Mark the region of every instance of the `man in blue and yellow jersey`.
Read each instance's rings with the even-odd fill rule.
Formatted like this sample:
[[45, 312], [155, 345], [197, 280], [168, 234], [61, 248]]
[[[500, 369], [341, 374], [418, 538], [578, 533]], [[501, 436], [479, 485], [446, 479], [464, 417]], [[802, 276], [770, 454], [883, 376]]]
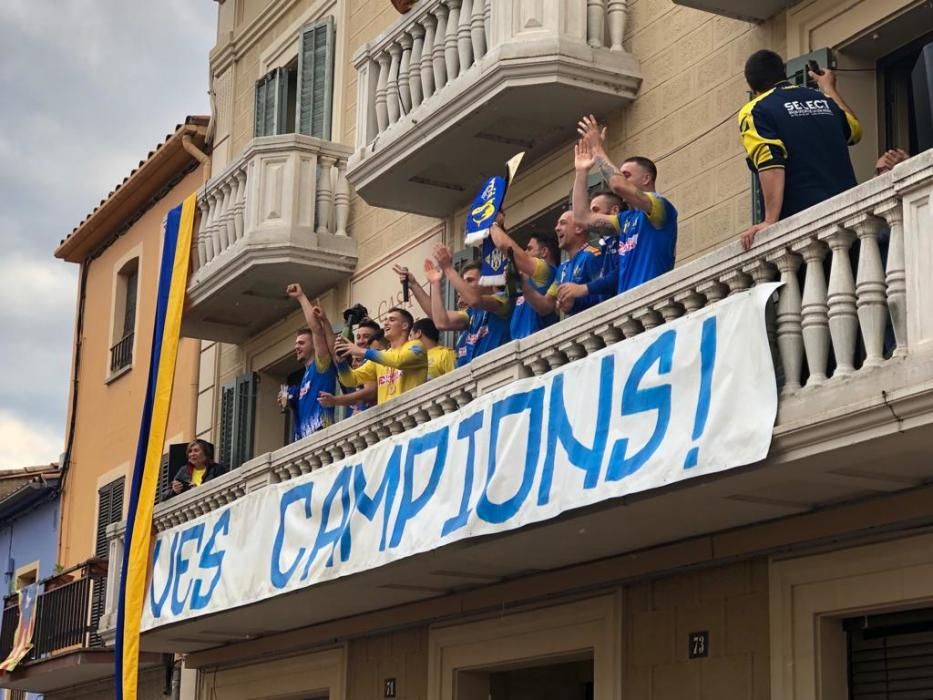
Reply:
[[428, 380], [433, 379], [453, 371], [456, 366], [456, 353], [453, 348], [439, 344], [439, 331], [431, 318], [422, 318], [414, 321], [411, 338], [420, 341], [426, 349], [428, 358]]
[[567, 257], [557, 268], [555, 278], [547, 292], [547, 299], [551, 309], [560, 311], [569, 316], [580, 312], [604, 300], [602, 296], [595, 294], [591, 295], [581, 294], [575, 297], [565, 296], [559, 299], [559, 290], [562, 286], [571, 284], [584, 285], [600, 277], [603, 263], [599, 248], [586, 244], [586, 227], [575, 221], [572, 212], [568, 211], [562, 213], [554, 227], [558, 244]]
[[[602, 258], [601, 276], [611, 275], [617, 272], [619, 259], [618, 250], [620, 237], [617, 223], [590, 225], [589, 229], [591, 237], [594, 233], [599, 235], [599, 246]], [[616, 194], [610, 190], [603, 190], [592, 195], [590, 199], [590, 209], [591, 213], [607, 215], [613, 220], [627, 208], [622, 199]]]
[[555, 311], [553, 301], [548, 299], [547, 292], [555, 280], [559, 258], [559, 250], [556, 237], [552, 234], [544, 232], [536, 232], [531, 235], [524, 249], [513, 240], [498, 221], [491, 228], [492, 239], [497, 248], [507, 253], [511, 251], [515, 265], [521, 276], [521, 293], [515, 298], [510, 324], [511, 339], [524, 338], [556, 322], [558, 317]]
[[[657, 169], [653, 162], [643, 157], [628, 157], [618, 169], [611, 164], [604, 147], [605, 132], [592, 117], [585, 117], [580, 123], [581, 139], [575, 147], [575, 179], [573, 197], [574, 216], [586, 226], [612, 226], [618, 233], [616, 270], [584, 285], [566, 285], [558, 291], [561, 298], [575, 298], [594, 294], [607, 298], [627, 291], [673, 269], [677, 237], [677, 211], [664, 196], [656, 192]], [[630, 207], [613, 215], [598, 213], [588, 206], [586, 183], [588, 172], [595, 165], [600, 167], [614, 192]]]
[[[480, 286], [481, 268], [479, 261], [465, 264], [459, 272], [454, 268], [451, 249], [439, 243], [434, 248], [434, 260], [425, 260], [425, 273], [431, 285], [431, 318], [439, 330], [456, 330], [461, 331], [456, 344], [457, 366], [463, 366], [477, 357], [510, 341], [509, 321], [511, 312], [511, 303], [506, 293]], [[452, 311], [445, 308], [441, 282], [444, 276], [456, 290], [461, 303], [465, 308]]]
[[[427, 353], [421, 341], [409, 339], [414, 320], [408, 311], [395, 307], [388, 310], [383, 318], [383, 330], [390, 349], [363, 348], [340, 336], [335, 339], [334, 349], [338, 359], [337, 370], [341, 385], [351, 388], [375, 382], [377, 386], [377, 404], [381, 404], [424, 383], [427, 377]], [[347, 355], [368, 360], [356, 369], [351, 368], [346, 361]]]
[[777, 222], [853, 187], [857, 183], [847, 148], [861, 140], [861, 127], [853, 112], [836, 90], [834, 73], [828, 69], [807, 73], [820, 89], [792, 85], [786, 80], [784, 60], [773, 51], [761, 50], [752, 54], [745, 64], [745, 78], [755, 97], [739, 111], [739, 125], [749, 167], [758, 176], [763, 200], [764, 220], [745, 231], [741, 238], [745, 250], [751, 246], [757, 233]]
[[296, 357], [305, 367], [304, 374], [298, 384], [289, 386], [286, 401], [293, 414], [292, 440], [296, 441], [310, 435], [314, 432], [330, 425], [335, 421], [333, 408], [322, 406], [318, 401], [319, 392], [333, 393], [336, 388], [336, 373], [326, 339], [320, 327], [319, 317], [315, 312], [316, 306], [307, 298], [299, 284], [294, 283], [287, 286], [287, 294], [300, 304], [308, 327], [297, 332], [295, 342]]

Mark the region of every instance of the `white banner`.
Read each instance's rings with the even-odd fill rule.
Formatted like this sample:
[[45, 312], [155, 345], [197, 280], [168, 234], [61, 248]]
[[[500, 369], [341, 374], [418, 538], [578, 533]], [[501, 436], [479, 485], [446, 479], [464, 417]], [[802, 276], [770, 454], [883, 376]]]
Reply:
[[763, 285], [614, 345], [539, 377], [519, 380], [476, 400], [460, 410], [383, 441], [352, 457], [292, 480], [260, 489], [225, 507], [161, 533], [156, 540], [149, 600], [142, 626], [147, 629], [243, 605], [375, 567], [468, 538], [511, 530], [555, 517], [571, 509], [758, 461], [768, 454], [777, 407], [776, 382], [765, 328], [764, 305], [778, 285]]

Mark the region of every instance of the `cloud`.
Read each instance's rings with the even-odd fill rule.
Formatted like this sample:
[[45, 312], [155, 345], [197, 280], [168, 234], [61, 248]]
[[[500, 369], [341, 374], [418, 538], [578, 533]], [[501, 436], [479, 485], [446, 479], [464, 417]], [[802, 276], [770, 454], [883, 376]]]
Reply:
[[4, 469], [57, 462], [63, 447], [62, 436], [55, 431], [27, 423], [11, 413], [0, 411], [0, 469]]
[[36, 2], [32, 0], [0, 1], [0, 94], [7, 95], [0, 113], [0, 240], [4, 253], [0, 260], [0, 364], [0, 413], [3, 417], [1, 465], [12, 466], [57, 458], [62, 448], [73, 338], [77, 266], [53, 258], [54, 247], [189, 114], [208, 114], [207, 86], [208, 54], [216, 38], [216, 4], [205, 0], [161, 0], [155, 4], [115, 0]]

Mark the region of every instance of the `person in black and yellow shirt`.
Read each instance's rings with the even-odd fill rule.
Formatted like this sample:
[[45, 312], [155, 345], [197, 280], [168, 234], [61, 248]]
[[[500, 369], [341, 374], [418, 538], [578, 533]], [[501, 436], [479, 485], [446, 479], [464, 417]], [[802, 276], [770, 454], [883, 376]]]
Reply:
[[857, 183], [847, 148], [861, 140], [861, 125], [836, 90], [834, 73], [827, 68], [817, 73], [808, 70], [810, 78], [818, 84], [819, 90], [787, 83], [783, 59], [772, 51], [762, 50], [750, 55], [745, 66], [745, 77], [755, 97], [739, 111], [739, 125], [749, 167], [758, 175], [764, 206], [764, 221], [751, 227], [742, 234], [741, 241], [745, 250], [751, 246], [757, 233], [775, 223], [852, 187]]

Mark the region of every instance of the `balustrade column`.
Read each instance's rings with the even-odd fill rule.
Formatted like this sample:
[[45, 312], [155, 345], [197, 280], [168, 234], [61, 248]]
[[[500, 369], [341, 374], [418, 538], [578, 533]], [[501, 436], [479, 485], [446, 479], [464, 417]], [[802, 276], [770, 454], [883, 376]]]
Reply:
[[830, 276], [827, 300], [830, 332], [836, 365], [833, 377], [851, 374], [854, 370], [854, 356], [858, 324], [856, 305], [855, 285], [850, 258], [850, 247], [855, 238], [854, 233], [838, 225], [825, 238], [832, 252]]
[[433, 55], [435, 43], [435, 36], [436, 20], [433, 15], [429, 14], [422, 19], [422, 25], [424, 29], [424, 41], [421, 56], [421, 63], [420, 67], [421, 77], [421, 84], [424, 100], [433, 95], [435, 89], [434, 74], [434, 62]]
[[226, 182], [217, 187], [216, 191], [218, 195], [218, 214], [216, 222], [217, 236], [220, 243], [219, 248], [219, 252], [224, 252], [230, 245], [227, 226], [229, 209], [229, 189]]
[[460, 69], [460, 64], [458, 48], [458, 38], [460, 9], [462, 0], [445, 0], [449, 10], [446, 27], [444, 56], [445, 56], [447, 79], [449, 81], [454, 79], [459, 75]]
[[894, 356], [903, 356], [907, 351], [906, 275], [905, 266], [903, 220], [903, 215], [900, 200], [895, 201], [876, 212], [885, 220], [889, 229], [887, 263], [885, 277], [887, 288], [887, 303], [891, 318], [895, 340]]
[[809, 371], [809, 376], [805, 386], [816, 386], [826, 381], [830, 337], [828, 321], [827, 290], [823, 262], [826, 252], [826, 246], [816, 239], [812, 239], [799, 251], [803, 256], [806, 266], [804, 289], [801, 307], [803, 343]]
[[600, 48], [604, 47], [605, 26], [606, 11], [605, 0], [587, 0], [587, 39], [588, 45], [592, 48]]
[[627, 18], [628, 4], [627, 0], [608, 0], [608, 8], [607, 13], [611, 51], [623, 51], [623, 40]]
[[393, 44], [388, 47], [388, 52], [391, 58], [386, 91], [386, 101], [388, 118], [390, 124], [396, 123], [400, 116], [400, 105], [399, 78], [401, 47], [397, 44]]
[[888, 317], [885, 279], [879, 246], [879, 236], [883, 222], [873, 216], [865, 216], [851, 223], [858, 237], [860, 244], [856, 279], [857, 313], [866, 354], [863, 367], [879, 366], [883, 361], [884, 335]]
[[335, 157], [321, 154], [318, 158], [318, 175], [316, 205], [317, 226], [316, 233], [321, 234], [328, 234], [331, 219], [334, 196], [332, 184], [332, 168], [336, 161]]
[[414, 24], [410, 31], [410, 35], [412, 40], [412, 46], [409, 64], [409, 90], [412, 108], [418, 107], [421, 103], [423, 98], [422, 93], [422, 54], [424, 42], [425, 29], [419, 24]]
[[246, 170], [242, 168], [236, 171], [236, 196], [234, 208], [234, 231], [235, 239], [238, 240], [244, 236], [244, 218], [246, 199]]
[[375, 96], [375, 107], [378, 131], [381, 133], [386, 130], [389, 124], [389, 119], [387, 105], [387, 89], [389, 72], [390, 68], [389, 63], [390, 60], [388, 55], [381, 52], [377, 59], [379, 66], [379, 74], [377, 80]]
[[227, 244], [228, 248], [236, 242], [235, 215], [236, 189], [236, 180], [232, 176], [224, 185], [225, 200], [226, 204], [225, 221]]
[[348, 236], [347, 227], [349, 213], [349, 204], [350, 200], [349, 189], [349, 185], [346, 174], [347, 166], [346, 159], [342, 158], [337, 161], [337, 172], [335, 194], [334, 198], [335, 204], [335, 235], [340, 236]]
[[800, 256], [786, 249], [776, 259], [783, 285], [779, 290], [779, 298], [776, 311], [777, 343], [780, 355], [784, 378], [783, 394], [789, 394], [798, 391], [801, 386], [803, 351], [802, 318], [801, 314], [802, 306], [801, 293], [798, 280], [798, 272], [801, 262]]
[[448, 78], [447, 65], [445, 57], [445, 46], [448, 16], [448, 9], [446, 5], [440, 4], [434, 11], [436, 22], [436, 27], [432, 49], [432, 58], [434, 78], [434, 87], [435, 91], [439, 91], [446, 85]]
[[484, 24], [484, 17], [485, 7], [489, 0], [473, 0], [473, 3], [470, 26], [470, 30], [474, 60], [478, 61], [485, 55], [487, 46], [486, 41], [486, 32]]
[[211, 238], [213, 246], [214, 257], [218, 256], [224, 251], [225, 247], [220, 236], [220, 219], [222, 210], [221, 203], [221, 193], [215, 189], [210, 198], [212, 214], [211, 229]]
[[406, 33], [401, 36], [398, 43], [401, 47], [401, 55], [398, 79], [398, 84], [401, 107], [403, 114], [407, 114], [411, 111], [412, 105], [412, 98], [410, 80], [410, 66], [412, 43], [412, 38]]
[[200, 212], [200, 221], [198, 234], [196, 242], [197, 244], [197, 256], [193, 268], [197, 270], [204, 266], [207, 261], [207, 241], [206, 228], [209, 215], [209, 207], [205, 197], [198, 198], [198, 205]]
[[457, 38], [458, 55], [460, 68], [460, 75], [464, 73], [473, 65], [473, 49], [472, 32], [473, 0], [462, 0], [460, 11]]

